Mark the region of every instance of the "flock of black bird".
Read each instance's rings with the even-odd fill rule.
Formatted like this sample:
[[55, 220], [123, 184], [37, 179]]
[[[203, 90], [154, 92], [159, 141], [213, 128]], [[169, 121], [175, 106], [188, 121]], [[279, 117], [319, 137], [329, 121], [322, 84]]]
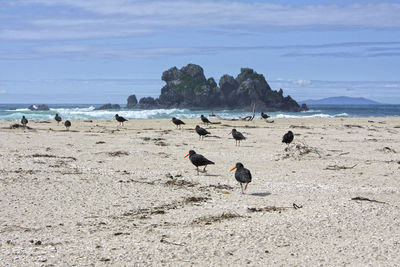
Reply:
[[[238, 162], [230, 171], [232, 171], [236, 169], [235, 174], [235, 179], [240, 183], [241, 187], [242, 194], [245, 194], [248, 185], [252, 180], [252, 176], [250, 170], [246, 169], [242, 163]], [[185, 157], [185, 158], [189, 156], [191, 163], [196, 167], [197, 175], [199, 175], [199, 167], [204, 166], [203, 172], [206, 172], [207, 165], [216, 164], [199, 153], [198, 155], [194, 150], [190, 150], [188, 154]], [[240, 132], [235, 129], [231, 129], [233, 130], [227, 135], [233, 134], [232, 135], [236, 142], [236, 146], [240, 146], [240, 141], [247, 138]], [[212, 134], [203, 128], [197, 125], [194, 129], [199, 136], [199, 140], [203, 140], [204, 136]], [[282, 142], [288, 145], [293, 141], [294, 135], [292, 131], [288, 131], [282, 138]], [[182, 125], [186, 124], [181, 120], [174, 117], [173, 116], [172, 121], [177, 127], [181, 128], [181, 124]], [[201, 119], [203, 123], [207, 125], [212, 123], [203, 115], [201, 115]], [[260, 116], [264, 119], [268, 119], [270, 116], [262, 112]], [[243, 190], [243, 184], [245, 185]]]
[[[252, 180], [252, 176], [250, 170], [246, 169], [242, 163], [238, 162], [230, 171], [232, 171], [236, 169], [235, 174], [235, 179], [240, 183], [241, 187], [242, 194], [245, 194], [248, 185]], [[206, 172], [207, 165], [211, 165], [215, 164], [213, 161], [209, 160], [202, 155], [201, 154], [197, 154], [194, 150], [190, 150], [188, 154], [183, 158], [189, 157], [189, 159], [194, 166], [196, 166], [197, 175], [199, 175], [199, 167], [204, 165], [203, 172]], [[243, 134], [236, 130], [237, 129], [233, 129], [228, 135], [232, 134], [232, 135], [236, 142], [236, 146], [240, 146], [240, 141], [246, 139]], [[199, 140], [203, 140], [205, 135], [212, 134], [203, 128], [197, 125], [194, 129], [199, 136]], [[292, 131], [288, 131], [282, 138], [282, 143], [286, 143], [288, 145], [293, 141], [294, 135]], [[181, 126], [186, 124], [181, 120], [174, 117], [172, 119], [173, 124], [175, 124], [177, 128], [181, 128]], [[124, 122], [128, 120], [121, 116], [115, 113], [115, 118], [119, 123], [119, 125], [123, 125]], [[201, 115], [201, 119], [203, 123], [207, 125], [212, 123], [205, 116]], [[21, 123], [25, 128], [28, 123], [26, 116], [22, 116]], [[71, 122], [67, 120], [64, 122], [67, 132], [71, 126]], [[56, 113], [55, 118], [58, 125], [63, 119]], [[265, 119], [270, 117], [262, 112], [261, 117]], [[243, 190], [243, 184], [245, 185]]]

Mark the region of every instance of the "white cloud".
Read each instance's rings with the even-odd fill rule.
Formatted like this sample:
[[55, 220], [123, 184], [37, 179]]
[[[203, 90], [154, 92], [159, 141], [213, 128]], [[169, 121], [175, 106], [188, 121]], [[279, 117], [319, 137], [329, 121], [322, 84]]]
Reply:
[[2, 89], [0, 89], [0, 94], [4, 94], [8, 92], [7, 91]]
[[[45, 0], [9, 0], [9, 5], [22, 9], [34, 6], [38, 8], [47, 6], [53, 8], [51, 12], [39, 19], [38, 16], [21, 16], [14, 10], [14, 25], [0, 31], [1, 40], [40, 40], [97, 38], [114, 37], [127, 37], [154, 31], [159, 31], [171, 28], [240, 27], [265, 31], [266, 26], [270, 29], [283, 28], [289, 29], [308, 28], [375, 28], [400, 28], [400, 4], [379, 3], [375, 4], [327, 5], [282, 5], [259, 2], [223, 1], [208, 0], [200, 1], [148, 1], [126, 0], [65, 0], [61, 1]], [[75, 10], [67, 14], [63, 11], [67, 7]]]

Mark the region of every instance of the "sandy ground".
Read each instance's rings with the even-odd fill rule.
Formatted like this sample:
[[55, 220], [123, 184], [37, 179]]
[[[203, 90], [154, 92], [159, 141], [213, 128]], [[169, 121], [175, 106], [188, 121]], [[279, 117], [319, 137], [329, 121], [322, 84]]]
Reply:
[[[205, 127], [213, 134], [200, 142], [193, 128], [200, 120], [187, 120], [183, 130], [176, 130], [170, 120], [130, 120], [121, 128], [116, 121], [73, 121], [70, 133], [55, 122], [30, 121], [28, 125], [34, 130], [8, 129], [12, 122], [0, 122], [0, 266], [54, 266], [149, 265], [184, 266], [191, 265], [212, 266], [240, 265], [317, 266], [347, 265], [356, 266], [400, 266], [400, 117], [356, 119], [345, 118], [325, 119], [275, 119], [275, 123], [267, 123], [259, 119], [253, 122], [224, 121]], [[230, 170], [239, 160], [252, 172], [253, 178], [246, 195], [241, 194], [239, 185]], [[207, 167], [207, 172], [196, 176], [195, 168], [185, 156], [191, 148], [216, 163]], [[234, 127], [248, 138], [235, 148], [235, 142], [228, 133]], [[295, 133], [295, 139], [289, 147], [281, 143], [282, 135], [290, 129]], [[378, 202], [351, 200], [356, 197], [364, 197]], [[301, 208], [293, 209], [293, 202]]]

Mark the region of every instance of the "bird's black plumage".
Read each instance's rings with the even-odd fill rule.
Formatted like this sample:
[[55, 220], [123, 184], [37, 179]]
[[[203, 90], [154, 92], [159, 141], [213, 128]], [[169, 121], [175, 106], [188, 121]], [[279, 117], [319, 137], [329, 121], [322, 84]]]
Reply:
[[25, 116], [22, 116], [21, 123], [25, 128], [28, 123], [28, 121]]
[[62, 119], [57, 113], [55, 116], [55, 119], [59, 125], [59, 122], [63, 121], [62, 120]]
[[238, 142], [239, 144], [240, 147], [240, 141], [246, 139], [246, 137], [244, 137], [242, 133], [237, 131], [236, 129], [232, 129], [232, 132], [231, 130], [232, 135], [236, 142], [236, 146]]
[[[241, 184], [242, 193], [244, 193], [246, 191], [248, 183], [249, 183], [252, 181], [252, 177], [251, 173], [248, 169], [244, 168], [244, 166], [242, 163], [238, 162], [234, 168], [231, 170], [236, 169], [235, 175], [235, 179]], [[245, 188], [243, 192], [243, 184], [245, 184]]]
[[205, 135], [210, 134], [212, 133], [209, 132], [203, 128], [202, 128], [198, 125], [197, 124], [195, 130], [199, 136], [199, 139], [204, 137]]
[[268, 119], [270, 116], [262, 112], [261, 113], [261, 117], [264, 119]]
[[294, 135], [292, 131], [289, 131], [283, 136], [282, 141], [284, 143], [289, 144], [293, 141], [294, 137]]
[[66, 127], [67, 131], [69, 131], [69, 129], [71, 126], [71, 122], [68, 120], [67, 119], [64, 123], [65, 127]]
[[210, 123], [212, 123], [208, 120], [209, 119], [204, 116], [202, 114], [201, 117], [200, 117], [203, 123], [204, 123], [208, 125]]
[[115, 118], [119, 123], [123, 125], [124, 122], [127, 121], [129, 121], [123, 117], [118, 115], [117, 113], [115, 116]]
[[196, 166], [197, 174], [198, 176], [199, 172], [198, 167], [201, 166], [205, 166], [203, 170], [204, 172], [205, 170], [207, 165], [215, 164], [215, 163], [209, 160], [202, 155], [201, 154], [197, 154], [194, 150], [190, 150], [188, 155], [184, 156], [186, 157], [189, 156], [189, 158], [192, 164]]
[[183, 121], [174, 117], [173, 116], [172, 121], [177, 127], [179, 126], [180, 128], [180, 126], [185, 124]]

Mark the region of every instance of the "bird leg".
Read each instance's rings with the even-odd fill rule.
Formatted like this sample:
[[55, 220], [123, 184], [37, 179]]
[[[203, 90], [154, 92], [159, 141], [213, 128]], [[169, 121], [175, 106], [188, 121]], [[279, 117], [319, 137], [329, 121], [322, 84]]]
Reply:
[[196, 167], [197, 175], [199, 175], [199, 171], [198, 166]]
[[244, 191], [246, 192], [248, 184], [247, 182], [245, 185], [245, 187]]
[[206, 168], [207, 166], [206, 164], [203, 170], [203, 172], [206, 172]]
[[241, 187], [241, 191], [243, 195], [244, 194], [243, 189], [243, 185], [244, 184], [240, 183]]

